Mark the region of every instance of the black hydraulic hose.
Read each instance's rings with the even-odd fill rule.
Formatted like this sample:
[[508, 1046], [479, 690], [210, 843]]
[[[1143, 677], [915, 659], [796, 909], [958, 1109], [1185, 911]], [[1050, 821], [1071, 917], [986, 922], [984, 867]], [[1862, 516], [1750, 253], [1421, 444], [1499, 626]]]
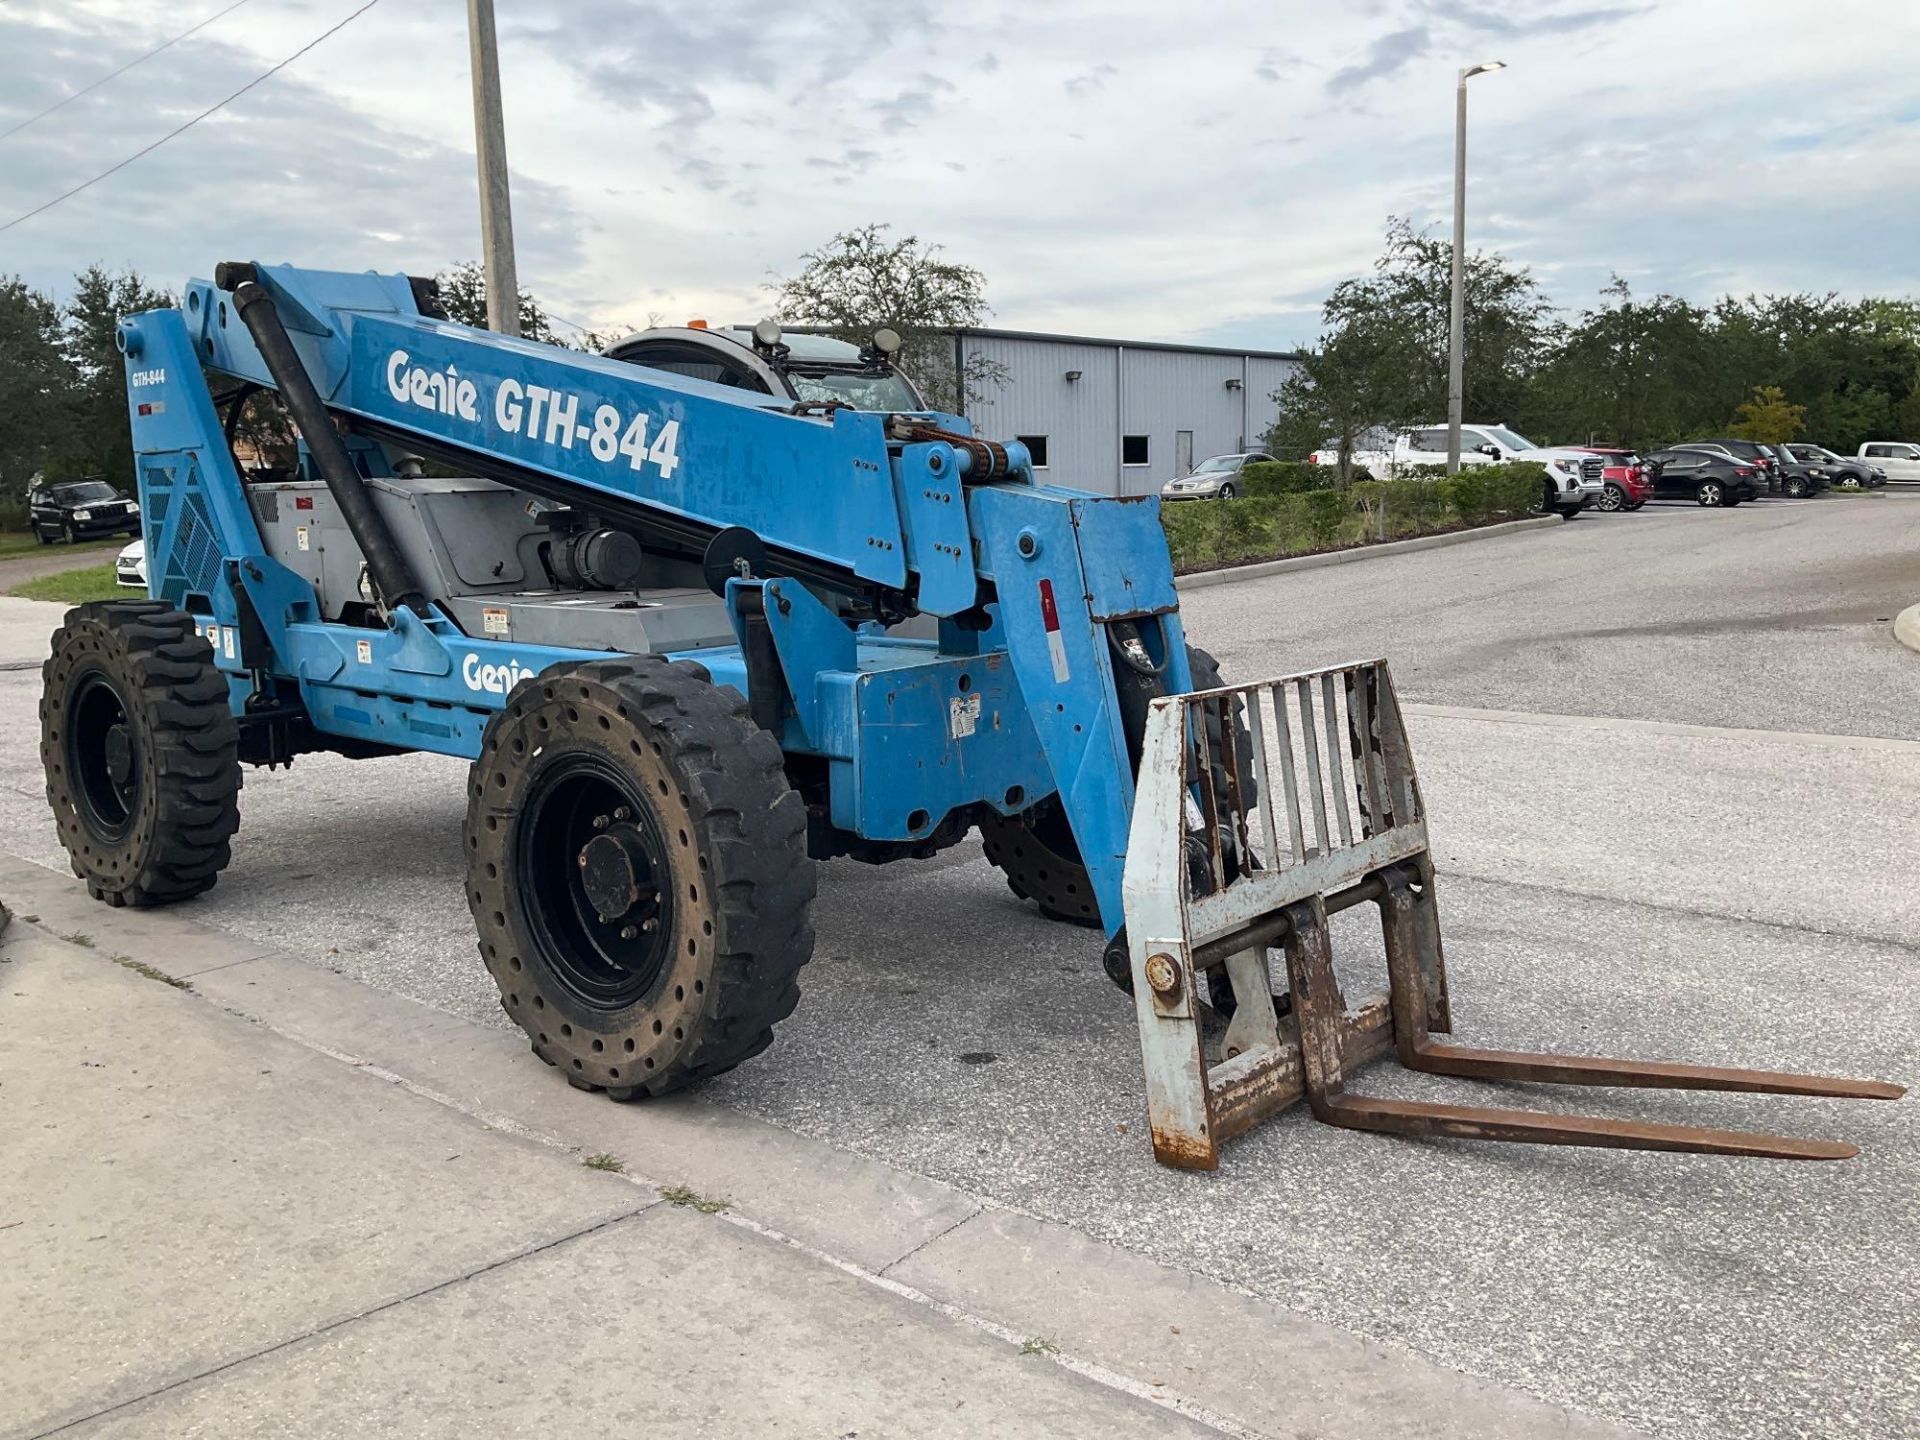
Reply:
[[349, 529], [367, 562], [369, 577], [379, 600], [390, 611], [406, 606], [424, 614], [427, 602], [390, 530], [374, 504], [278, 314], [270, 294], [250, 276], [233, 287], [233, 307], [247, 327]]

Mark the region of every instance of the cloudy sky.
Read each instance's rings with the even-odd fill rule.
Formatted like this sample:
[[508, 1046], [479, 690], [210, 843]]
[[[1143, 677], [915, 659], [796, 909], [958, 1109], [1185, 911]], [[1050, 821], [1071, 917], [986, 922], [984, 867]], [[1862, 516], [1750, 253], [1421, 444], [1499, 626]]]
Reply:
[[[1559, 304], [1577, 308], [1616, 270], [1640, 288], [1705, 297], [1730, 289], [1920, 292], [1920, 6], [1905, 0], [1579, 0], [1518, 4], [1423, 1], [895, 0], [497, 0], [521, 280], [563, 317], [598, 326], [760, 315], [765, 278], [846, 226], [883, 220], [985, 271], [996, 323], [1016, 328], [1283, 347], [1311, 340], [1328, 287], [1370, 263], [1389, 213], [1445, 226], [1451, 211], [1452, 86], [1460, 66], [1497, 57], [1511, 68], [1473, 81], [1470, 238], [1534, 266]], [[227, 257], [427, 273], [479, 252], [464, 6], [460, 0], [386, 0], [227, 109], [76, 198], [0, 234], [0, 269], [57, 291], [87, 261], [132, 266], [171, 286]], [[364, 0], [248, 0], [229, 16], [0, 144], [0, 224], [129, 155], [309, 41]], [[0, 0], [0, 131], [232, 2], [228, 0]]]

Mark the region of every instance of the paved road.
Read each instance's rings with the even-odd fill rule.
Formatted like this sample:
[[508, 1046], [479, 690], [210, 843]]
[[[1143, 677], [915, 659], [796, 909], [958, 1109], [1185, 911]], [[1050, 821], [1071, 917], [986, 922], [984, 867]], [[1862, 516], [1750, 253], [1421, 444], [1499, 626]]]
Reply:
[[1387, 655], [1406, 698], [1470, 706], [1864, 735], [1920, 737], [1920, 720], [1908, 660], [1887, 635], [1892, 617], [1920, 596], [1920, 492], [1859, 497], [1828, 495], [1805, 501], [1769, 500], [1723, 511], [1661, 501], [1629, 516], [1591, 516], [1520, 539], [1490, 541], [1194, 592], [1182, 605], [1194, 633], [1213, 641], [1229, 676], [1304, 668], [1340, 658]]
[[[1108, 987], [1086, 935], [1045, 924], [1010, 897], [970, 844], [918, 866], [826, 869], [805, 1002], [766, 1057], [706, 1087], [714, 1100], [1245, 1288], [1321, 1319], [1666, 1437], [1891, 1436], [1920, 1430], [1907, 1298], [1920, 1289], [1913, 1209], [1920, 1181], [1916, 1106], [1702, 1096], [1574, 1095], [1595, 1111], [1849, 1137], [1864, 1146], [1857, 1162], [1820, 1166], [1395, 1141], [1328, 1130], [1295, 1113], [1234, 1144], [1216, 1176], [1178, 1176], [1147, 1159], [1130, 1008]], [[1920, 658], [1896, 646], [1882, 620], [1920, 591], [1920, 501], [1905, 497], [1769, 503], [1728, 513], [1666, 508], [1196, 593], [1186, 607], [1192, 631], [1238, 678], [1382, 651], [1397, 661], [1436, 832], [1457, 1020], [1468, 1041], [1914, 1078], [1920, 1023], [1911, 999], [1920, 953], [1910, 857], [1920, 846]], [[460, 765], [414, 757], [361, 764], [305, 759], [291, 772], [249, 774], [235, 864], [198, 916], [465, 1015], [500, 1023], [460, 897]], [[58, 865], [32, 747], [35, 676], [0, 674], [0, 848]], [[0, 606], [0, 665], [38, 655], [50, 612]], [[1515, 1104], [1494, 1089], [1379, 1073], [1368, 1089]], [[1357, 989], [1380, 960], [1355, 911], [1338, 932]]]
[[104, 542], [85, 542], [75, 545], [55, 544], [0, 557], [0, 593], [37, 578], [103, 563], [112, 559], [127, 542], [124, 537], [114, 537]]

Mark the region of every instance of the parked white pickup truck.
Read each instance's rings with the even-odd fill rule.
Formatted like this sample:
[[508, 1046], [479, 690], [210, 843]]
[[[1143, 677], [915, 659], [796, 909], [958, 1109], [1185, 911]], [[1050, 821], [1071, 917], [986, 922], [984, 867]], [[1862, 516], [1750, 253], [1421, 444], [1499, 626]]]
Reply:
[[[1589, 451], [1568, 448], [1540, 447], [1500, 424], [1469, 424], [1461, 429], [1461, 460], [1462, 466], [1517, 461], [1541, 463], [1549, 473], [1542, 497], [1545, 508], [1571, 516], [1596, 503], [1604, 492], [1604, 460]], [[1390, 450], [1354, 450], [1351, 462], [1377, 479], [1390, 479], [1418, 467], [1444, 466], [1447, 452], [1447, 426], [1419, 426], [1398, 433]], [[1330, 447], [1308, 457], [1313, 463], [1334, 464], [1338, 457]]]
[[1920, 481], [1920, 446], [1909, 442], [1868, 442], [1858, 447], [1857, 458], [1882, 470], [1889, 479], [1900, 481]]

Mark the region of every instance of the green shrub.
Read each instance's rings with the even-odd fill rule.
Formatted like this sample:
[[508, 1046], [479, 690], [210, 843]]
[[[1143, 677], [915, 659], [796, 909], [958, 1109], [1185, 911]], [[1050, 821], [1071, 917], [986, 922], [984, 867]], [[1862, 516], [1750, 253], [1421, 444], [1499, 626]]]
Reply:
[[1250, 462], [1241, 470], [1242, 490], [1248, 496], [1275, 496], [1300, 493], [1328, 487], [1332, 484], [1332, 473], [1329, 469], [1300, 462]]
[[24, 497], [8, 496], [0, 498], [0, 531], [25, 531], [28, 527], [29, 508]]

